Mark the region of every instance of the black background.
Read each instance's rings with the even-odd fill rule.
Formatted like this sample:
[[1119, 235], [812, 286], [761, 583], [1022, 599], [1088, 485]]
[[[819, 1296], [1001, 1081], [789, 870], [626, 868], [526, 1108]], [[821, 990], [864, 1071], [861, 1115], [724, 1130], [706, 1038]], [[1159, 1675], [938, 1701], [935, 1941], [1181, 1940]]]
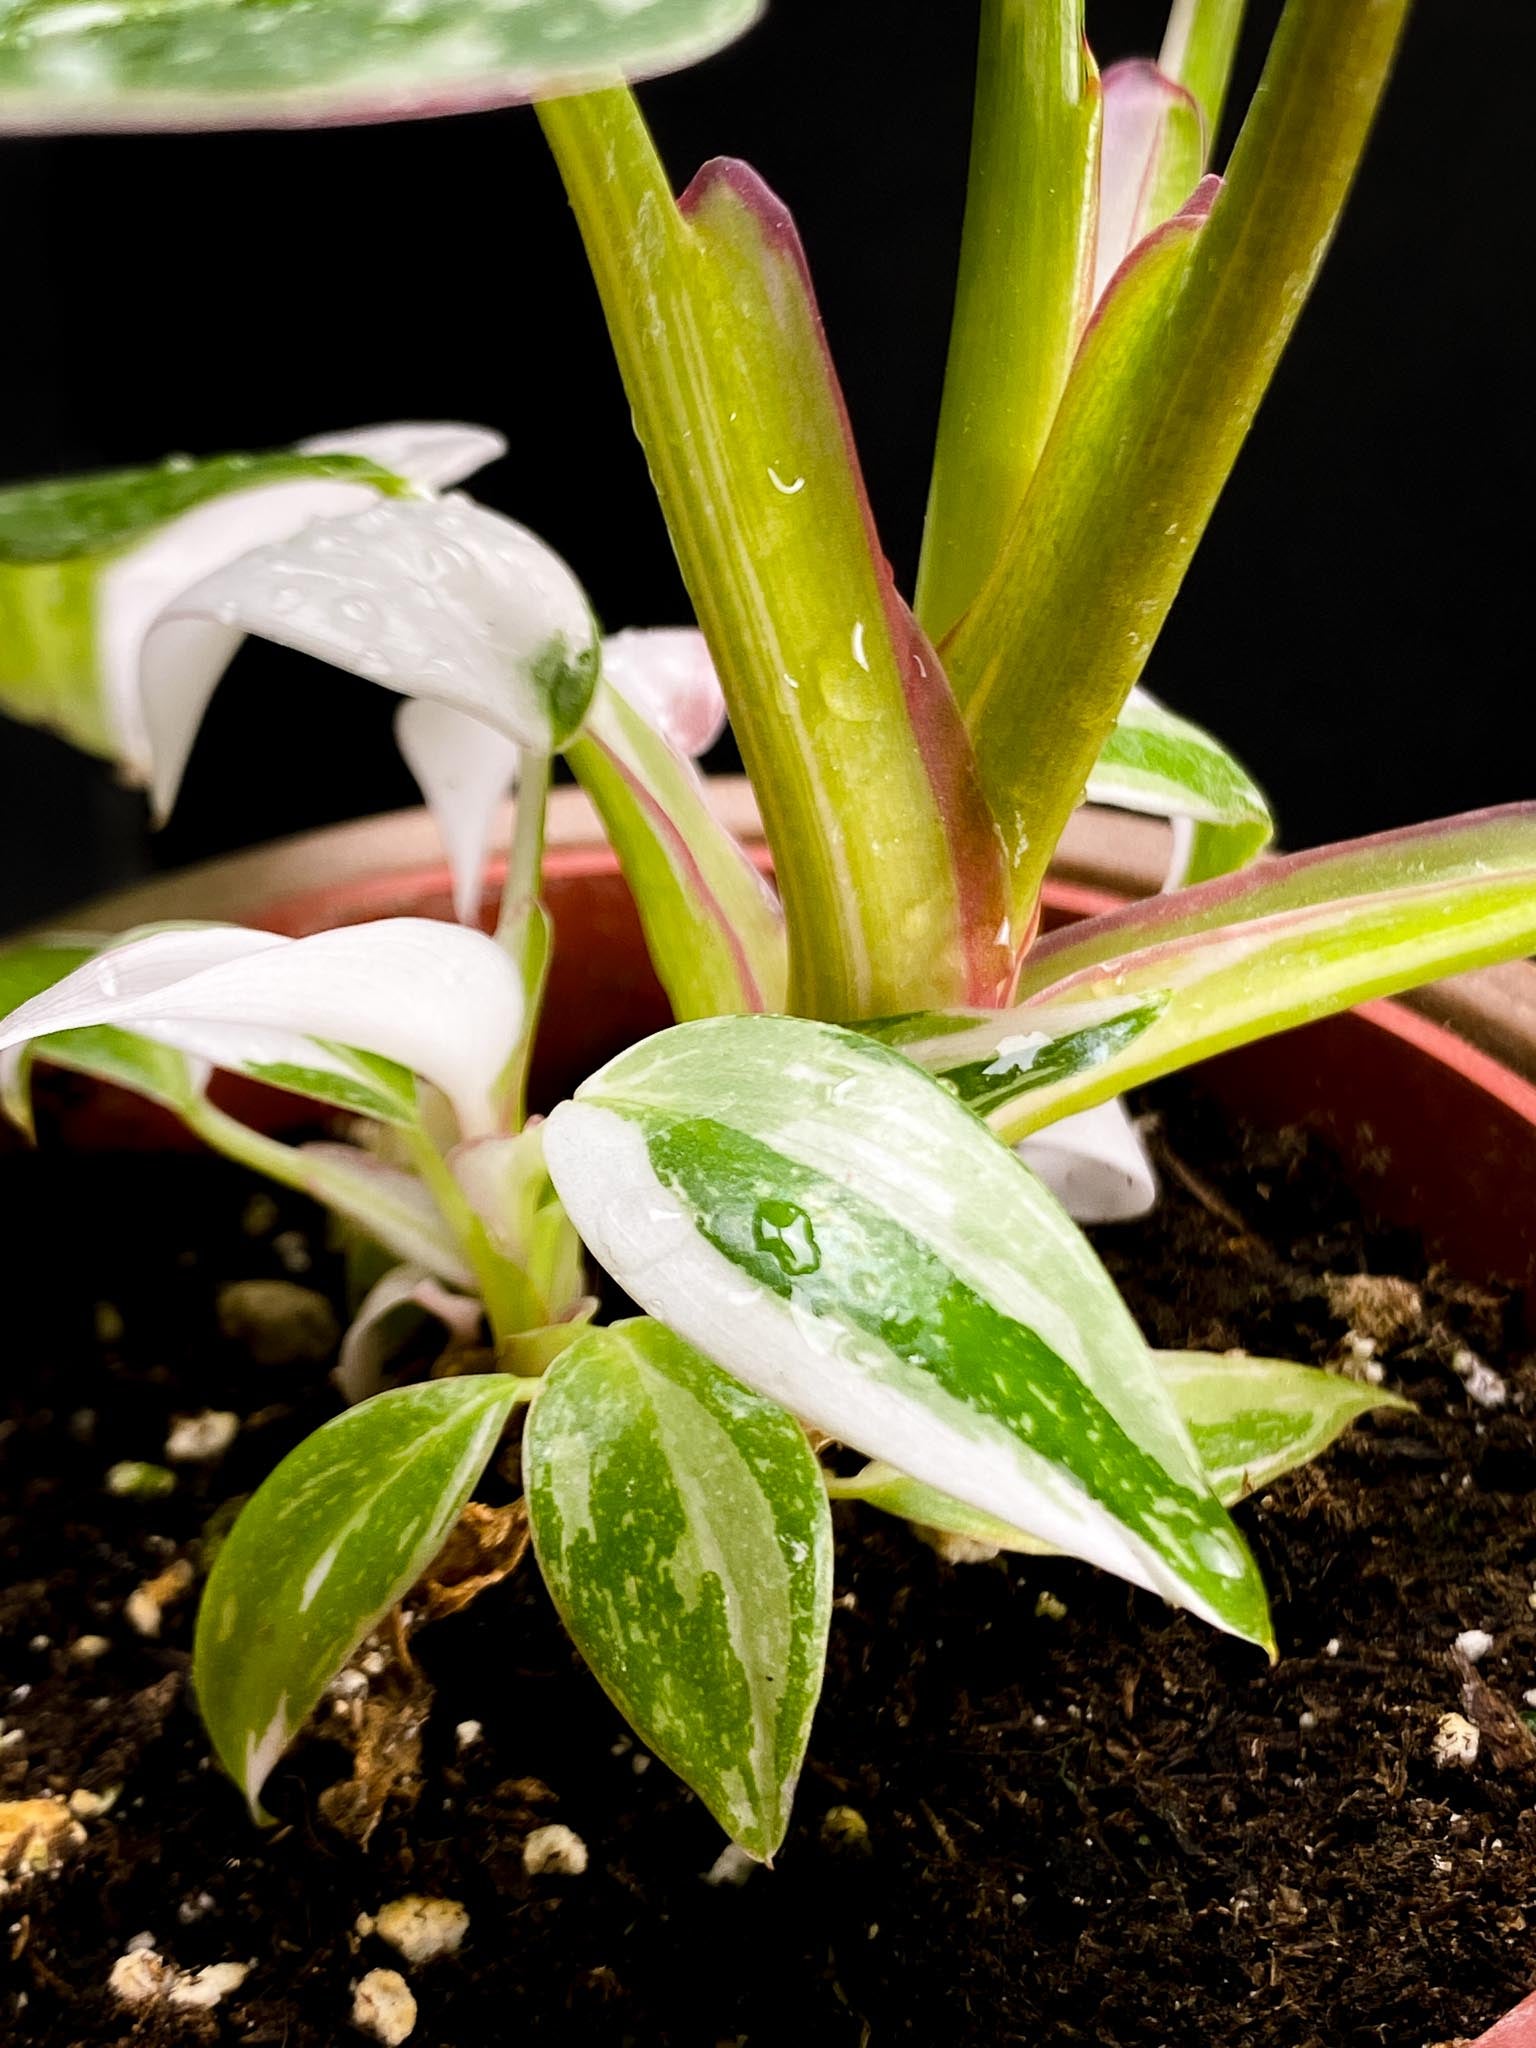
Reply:
[[[573, 561], [609, 626], [685, 617], [680, 586], [622, 399], [575, 231], [530, 113], [515, 110], [455, 120], [315, 133], [0, 143], [9, 306], [0, 317], [0, 472], [14, 476], [280, 443], [323, 429], [418, 416], [481, 420], [507, 433], [512, 453], [472, 488], [534, 526]], [[1352, 210], [1146, 678], [1173, 704], [1219, 729], [1272, 791], [1285, 841], [1296, 846], [1532, 793], [1527, 541], [1520, 512], [1530, 477], [1527, 312], [1531, 0], [1421, 0]], [[908, 588], [916, 559], [963, 197], [975, 15], [972, 0], [772, 0], [766, 25], [705, 68], [645, 88], [644, 101], [679, 186], [711, 154], [747, 157], [788, 201], [801, 223], [889, 553]], [[247, 646], [214, 703], [171, 827], [151, 837], [140, 800], [47, 735], [0, 730], [0, 911], [12, 923], [139, 872], [413, 799], [389, 735], [390, 701], [368, 686], [263, 647]], [[1101, 63], [1155, 49], [1163, 9], [1152, 0], [1089, 0], [1089, 25]], [[1235, 99], [1252, 83], [1279, 5], [1253, 0]]]

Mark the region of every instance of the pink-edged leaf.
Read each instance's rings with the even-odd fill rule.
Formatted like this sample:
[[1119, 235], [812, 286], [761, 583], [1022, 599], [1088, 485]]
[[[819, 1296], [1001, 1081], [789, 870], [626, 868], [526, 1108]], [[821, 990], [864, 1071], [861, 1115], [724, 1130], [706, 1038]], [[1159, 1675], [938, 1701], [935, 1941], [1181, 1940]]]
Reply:
[[[1536, 951], [1536, 803], [1503, 807], [1285, 858], [1263, 860], [1235, 875], [1141, 902], [1041, 940], [1026, 965], [1018, 1006], [993, 1015], [994, 1054], [1036, 1031], [1049, 1038], [1051, 1017], [1110, 1015], [1136, 1023], [1099, 1040], [1100, 1057], [1031, 1082], [1027, 1073], [1013, 1099], [988, 1105], [993, 1126], [1013, 1139], [1149, 1079], [1231, 1047], [1432, 979]], [[967, 1046], [968, 1068], [986, 1071], [974, 1016], [948, 1042]], [[955, 1056], [930, 1026], [927, 1038], [938, 1064]]]
[[635, 417], [695, 608], [717, 665], [736, 735], [758, 794], [790, 925], [792, 1004], [824, 1016], [872, 1014], [946, 991], [950, 1001], [1005, 987], [1011, 967], [999, 847], [943, 670], [898, 598], [877, 540], [804, 256], [788, 212], [748, 168], [723, 160], [707, 166], [677, 205], [632, 101], [618, 93], [540, 109], [592, 258]]
[[1103, 76], [1100, 195], [1093, 295], [1097, 301], [1121, 263], [1146, 234], [1177, 212], [1193, 193], [1203, 168], [1203, 126], [1199, 109], [1190, 93], [1148, 61], [1132, 60], [1111, 67]]

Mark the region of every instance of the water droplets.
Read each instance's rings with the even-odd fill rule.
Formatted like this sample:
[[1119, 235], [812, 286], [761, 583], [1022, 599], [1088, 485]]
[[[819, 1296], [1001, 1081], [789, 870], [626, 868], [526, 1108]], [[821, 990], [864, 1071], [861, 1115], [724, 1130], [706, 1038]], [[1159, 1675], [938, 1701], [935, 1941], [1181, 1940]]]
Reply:
[[821, 1264], [821, 1254], [809, 1215], [796, 1204], [783, 1199], [769, 1197], [759, 1202], [753, 1217], [753, 1239], [758, 1249], [770, 1255], [785, 1274], [791, 1277], [802, 1277], [817, 1271]]

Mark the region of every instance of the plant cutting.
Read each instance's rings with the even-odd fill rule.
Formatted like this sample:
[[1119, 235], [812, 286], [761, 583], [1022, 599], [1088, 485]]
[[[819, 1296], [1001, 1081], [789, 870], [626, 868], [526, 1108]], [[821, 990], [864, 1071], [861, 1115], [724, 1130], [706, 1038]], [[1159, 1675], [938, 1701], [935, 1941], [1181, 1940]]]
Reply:
[[[1337, 221], [1406, 17], [1396, 0], [1291, 0], [1224, 176], [1208, 170], [1241, 8], [1180, 0], [1158, 62], [1095, 70], [1077, 4], [984, 6], [970, 197], [923, 562], [910, 609], [884, 563], [794, 225], [752, 171], [714, 163], [676, 201], [623, 75], [684, 62], [745, 25], [750, 7], [559, 8], [550, 1], [487, 15], [469, 79], [454, 9], [402, 37], [369, 20], [268, 66], [251, 17], [196, 9], [151, 45], [131, 14], [109, 24], [19, 16], [0, 38], [0, 116], [24, 125], [344, 119], [530, 96], [568, 189], [699, 628], [603, 635], [573, 571], [525, 529], [452, 490], [497, 441], [460, 427], [380, 428], [245, 456], [0, 493], [0, 679], [9, 705], [120, 761], [169, 809], [206, 703], [244, 633], [290, 645], [398, 693], [400, 743], [441, 823], [463, 924], [395, 918], [298, 939], [210, 924], [39, 940], [0, 958], [5, 1103], [24, 1126], [38, 1061], [119, 1083], [162, 1103], [215, 1149], [321, 1201], [392, 1261], [361, 1303], [337, 1370], [350, 1404], [261, 1485], [217, 1554], [200, 1610], [193, 1683], [215, 1749], [251, 1805], [341, 1666], [433, 1561], [517, 1412], [524, 1503], [540, 1570], [570, 1635], [627, 1720], [753, 1858], [778, 1852], [811, 1735], [831, 1616], [834, 1498], [985, 1548], [1081, 1558], [1274, 1655], [1266, 1589], [1229, 1508], [1393, 1396], [1299, 1363], [1150, 1349], [1089, 1242], [1028, 1160], [1047, 1129], [1099, 1160], [1136, 1143], [1118, 1097], [1218, 1051], [1536, 945], [1536, 808], [1519, 805], [1281, 858], [1259, 787], [1218, 743], [1139, 689], [1146, 661]], [[613, 1059], [542, 1120], [528, 1116], [527, 1076], [555, 934], [540, 898], [545, 800], [557, 754], [587, 788], [629, 882], [676, 1025]], [[1042, 935], [1041, 888], [1062, 828], [1086, 795], [1172, 821], [1171, 885], [1161, 896]], [[215, 1069], [265, 1082], [357, 1119], [355, 1142], [287, 1146], [215, 1105]], [[382, 1387], [401, 1316], [483, 1317], [497, 1369]], [[772, 888], [714, 815], [692, 764], [730, 715], [772, 852]], [[495, 933], [474, 929], [495, 815], [514, 784], [518, 806]], [[643, 1313], [603, 1322], [582, 1248]]]

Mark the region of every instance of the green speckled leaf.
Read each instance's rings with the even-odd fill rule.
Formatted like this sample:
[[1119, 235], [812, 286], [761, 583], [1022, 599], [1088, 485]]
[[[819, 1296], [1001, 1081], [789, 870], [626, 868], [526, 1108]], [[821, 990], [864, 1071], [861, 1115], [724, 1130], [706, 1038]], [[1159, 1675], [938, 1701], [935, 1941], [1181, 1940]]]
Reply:
[[589, 1332], [563, 1353], [534, 1402], [522, 1453], [535, 1550], [561, 1616], [593, 1672], [644, 1741], [690, 1785], [743, 1849], [766, 1861], [782, 1841], [822, 1679], [832, 1590], [831, 1524], [817, 1463], [802, 1429], [778, 1406], [734, 1382], [663, 1326], [643, 1319]]
[[0, 127], [19, 131], [279, 126], [386, 120], [490, 107], [681, 68], [730, 42], [756, 20], [762, 0], [258, 0], [0, 0]]
[[[1190, 1432], [1214, 1490], [1228, 1507], [1325, 1451], [1351, 1423], [1372, 1410], [1412, 1408], [1402, 1397], [1313, 1367], [1238, 1355], [1169, 1352], [1154, 1354], [1165, 1382]], [[1036, 1554], [1056, 1554], [1054, 1546], [906, 1477], [887, 1464], [873, 1463], [849, 1478], [829, 1481], [832, 1497], [861, 1500], [893, 1515], [1001, 1549]]]
[[890, 1048], [834, 1026], [793, 1018], [737, 1017], [680, 1025], [619, 1056], [555, 1110], [543, 1129], [546, 1166], [587, 1246], [632, 1297], [726, 1369], [830, 1435], [1263, 1645], [1271, 1641], [1265, 1594], [1252, 1558], [1216, 1498], [1147, 1348], [1092, 1248], [1032, 1172], [942, 1085]]
[[352, 1650], [420, 1575], [440, 1548], [495, 1447], [521, 1387], [510, 1377], [497, 1375], [440, 1380], [379, 1395], [323, 1425], [282, 1462], [248, 1502], [218, 1553], [198, 1616], [192, 1676], [199, 1710], [221, 1760], [257, 1812], [264, 1781]]

